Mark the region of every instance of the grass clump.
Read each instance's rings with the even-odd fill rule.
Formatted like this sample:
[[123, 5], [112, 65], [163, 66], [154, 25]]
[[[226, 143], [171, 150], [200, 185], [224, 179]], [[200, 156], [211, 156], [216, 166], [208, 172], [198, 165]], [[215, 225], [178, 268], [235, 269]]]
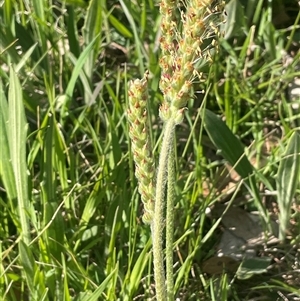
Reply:
[[[184, 18], [189, 11], [189, 2], [180, 2], [172, 7], [170, 19], [163, 19], [156, 1], [66, 1], [4, 1], [0, 3], [0, 140], [0, 239], [0, 299], [9, 300], [149, 300], [155, 296], [151, 246], [151, 227], [143, 224], [140, 218], [154, 212], [152, 200], [144, 212], [138, 191], [146, 196], [156, 194], [154, 168], [166, 136], [164, 124], [156, 118], [159, 106], [164, 121], [179, 112], [176, 133], [168, 143], [169, 151], [164, 166], [172, 171], [166, 175], [166, 195], [174, 215], [173, 243], [166, 245], [167, 258], [174, 257], [168, 264], [173, 270], [175, 298], [182, 300], [295, 300], [299, 299], [298, 257], [299, 253], [299, 167], [299, 95], [296, 91], [299, 74], [299, 3], [286, 5], [280, 0], [281, 9], [279, 13], [275, 2], [231, 0], [225, 5], [226, 21], [221, 27], [222, 34], [218, 39], [219, 51], [214, 53], [210, 47], [213, 36], [204, 41], [196, 57], [188, 58], [193, 64], [192, 75], [183, 77], [175, 93], [168, 81], [171, 76], [179, 76], [179, 69], [174, 69], [171, 48], [159, 49], [165, 29], [171, 31], [170, 39], [164, 42], [178, 52], [175, 61], [190, 53], [180, 46], [184, 25], [175, 28], [173, 23], [182, 18], [187, 23], [193, 20]], [[229, 216], [238, 209], [244, 219], [234, 226], [241, 232], [249, 216], [257, 211], [263, 239], [255, 237], [254, 258], [249, 259], [243, 254], [240, 260], [218, 254]], [[127, 121], [129, 97], [127, 82], [143, 76], [149, 70], [147, 109], [148, 120], [139, 120], [138, 132], [132, 132]], [[145, 149], [148, 178], [141, 187], [136, 181], [134, 162], [135, 147], [151, 145], [151, 153]], [[194, 90], [183, 89], [184, 102], [171, 103], [185, 84]], [[141, 139], [134, 147], [131, 141], [134, 135]], [[149, 135], [147, 139], [142, 135], [146, 127]], [[277, 220], [281, 220], [279, 241]], [[199, 57], [210, 53], [210, 57]]]

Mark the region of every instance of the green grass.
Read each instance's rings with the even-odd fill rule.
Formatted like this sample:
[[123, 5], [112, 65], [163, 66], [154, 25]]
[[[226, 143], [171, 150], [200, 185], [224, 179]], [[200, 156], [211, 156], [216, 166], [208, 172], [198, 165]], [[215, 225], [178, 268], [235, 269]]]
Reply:
[[[143, 210], [137, 190], [126, 116], [127, 104], [127, 82], [143, 75], [147, 68], [150, 72], [150, 90], [151, 138], [158, 158], [162, 127], [157, 112], [162, 98], [159, 91], [159, 13], [157, 1], [88, 1], [55, 1], [45, 0], [19, 1], [7, 0], [0, 2], [0, 218], [0, 300], [87, 300], [152, 300], [154, 291], [150, 230], [141, 220]], [[202, 67], [208, 80], [195, 86], [196, 97], [190, 100], [184, 123], [177, 128], [175, 159], [177, 182], [176, 192], [174, 261], [176, 297], [182, 300], [283, 300], [300, 300], [299, 287], [300, 199], [300, 158], [300, 95], [292, 101], [288, 88], [296, 77], [300, 77], [299, 28], [300, 15], [292, 1], [285, 8], [290, 20], [276, 27], [270, 22], [276, 6], [252, 0], [243, 8], [238, 1], [231, 1], [227, 9], [228, 20], [224, 26], [225, 36], [221, 39], [219, 52], [214, 54], [212, 67]], [[218, 203], [224, 203], [229, 208], [237, 206], [249, 212], [259, 211], [262, 225], [266, 231], [271, 228], [270, 217], [279, 220], [280, 240], [270, 245], [258, 244], [256, 256], [270, 258], [267, 268], [257, 271], [256, 261], [247, 271], [248, 279], [240, 279], [238, 272], [223, 271], [218, 275], [205, 271], [202, 264], [214, 257], [224, 228], [219, 216], [211, 218], [204, 211]], [[220, 179], [229, 174], [224, 162], [229, 162], [240, 176], [229, 193], [220, 188]], [[253, 157], [259, 166], [252, 167]], [[286, 63], [289, 54], [291, 63]]]

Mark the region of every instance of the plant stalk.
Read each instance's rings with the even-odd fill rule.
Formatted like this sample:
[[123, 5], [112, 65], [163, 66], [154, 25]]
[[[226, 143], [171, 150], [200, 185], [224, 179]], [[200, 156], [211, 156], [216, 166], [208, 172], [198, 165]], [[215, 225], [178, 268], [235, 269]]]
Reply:
[[166, 272], [167, 294], [167, 301], [174, 301], [174, 286], [173, 263], [173, 252], [174, 230], [174, 217], [175, 183], [175, 165], [174, 146], [172, 145], [169, 150], [168, 165], [168, 174], [167, 193], [167, 197], [166, 220]]
[[157, 301], [163, 301], [167, 300], [167, 293], [165, 281], [164, 265], [163, 246], [164, 215], [164, 203], [165, 189], [167, 178], [168, 158], [170, 154], [170, 149], [172, 146], [174, 136], [175, 124], [175, 120], [171, 117], [165, 124], [163, 141], [161, 150], [160, 155], [158, 169], [157, 173], [156, 190], [155, 204], [154, 215], [154, 219], [151, 226], [152, 230], [153, 251], [154, 276], [156, 288], [156, 295]]

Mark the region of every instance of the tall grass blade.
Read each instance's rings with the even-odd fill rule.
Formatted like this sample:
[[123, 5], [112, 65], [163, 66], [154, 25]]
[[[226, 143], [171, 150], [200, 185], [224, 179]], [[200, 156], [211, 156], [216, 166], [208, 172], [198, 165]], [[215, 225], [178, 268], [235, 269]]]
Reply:
[[[72, 97], [73, 93], [78, 77], [83, 71], [83, 67], [92, 52], [94, 44], [97, 42], [99, 35], [97, 35], [84, 50], [76, 61], [74, 65], [74, 68], [69, 82], [65, 92], [66, 99], [62, 105], [62, 111], [61, 109], [62, 116], [65, 116], [68, 110], [68, 106]], [[86, 77], [85, 73], [83, 77]], [[91, 91], [90, 94], [92, 95]]]
[[[43, 175], [41, 187], [43, 204], [43, 218], [44, 216], [43, 225], [45, 228], [50, 223], [44, 234], [44, 239], [46, 243], [47, 252], [60, 263], [61, 257], [61, 253], [63, 252], [64, 234], [64, 226], [62, 218], [60, 214], [56, 215], [54, 219], [53, 217], [59, 205], [57, 199], [57, 183], [55, 175], [55, 168], [60, 169], [56, 165], [60, 164], [58, 156], [61, 151], [55, 138], [56, 124], [55, 126], [54, 116], [49, 114], [48, 121], [48, 128], [44, 137], [45, 143], [43, 146]], [[59, 178], [64, 178], [61, 174]]]
[[30, 234], [28, 210], [30, 206], [28, 195], [28, 179], [26, 159], [26, 151], [27, 125], [23, 103], [22, 90], [18, 77], [12, 67], [10, 69], [10, 78], [8, 100], [9, 104], [7, 129], [8, 133], [8, 138], [10, 153], [10, 157], [13, 169], [16, 187], [18, 203], [18, 207], [22, 237], [25, 243], [29, 245], [30, 239]]
[[0, 79], [0, 143], [1, 147], [0, 156], [0, 178], [2, 179], [9, 201], [14, 202], [10, 204], [13, 215], [18, 215], [16, 210], [18, 207], [16, 202], [17, 200], [17, 194], [16, 190], [15, 179], [12, 166], [10, 159], [9, 141], [8, 128], [8, 105], [6, 97], [4, 93], [3, 88], [2, 82]]
[[89, 6], [87, 10], [87, 14], [85, 19], [85, 23], [83, 29], [83, 36], [85, 44], [88, 45], [93, 41], [96, 36], [97, 38], [93, 45], [93, 49], [89, 54], [87, 59], [85, 63], [85, 68], [84, 68], [88, 78], [92, 81], [92, 75], [95, 61], [97, 57], [99, 51], [102, 27], [102, 15], [103, 11], [102, 6], [102, 1], [94, 0], [89, 1]]
[[36, 295], [37, 293], [35, 286], [34, 281], [36, 270], [36, 264], [30, 247], [21, 240], [20, 239], [19, 245], [19, 249], [20, 259], [21, 263], [27, 283], [29, 289], [32, 296], [32, 297]]
[[290, 137], [283, 157], [280, 163], [278, 172], [277, 177], [277, 182], [278, 204], [280, 210], [279, 217], [280, 226], [279, 233], [279, 237], [281, 241], [284, 241], [291, 214], [291, 207], [296, 190], [299, 186], [300, 168], [300, 136], [299, 131], [295, 131]]
[[142, 43], [138, 34], [138, 30], [134, 20], [132, 16], [132, 14], [130, 10], [126, 4], [123, 0], [120, 0], [120, 3], [127, 18], [131, 26], [133, 31], [136, 48], [137, 56], [138, 57], [140, 74], [144, 74], [145, 71], [143, 61], [144, 57], [147, 57], [147, 53], [145, 53], [145, 50], [143, 54], [141, 50], [143, 50]]
[[134, 266], [132, 270], [131, 271], [129, 283], [129, 292], [132, 294], [136, 292], [138, 290], [139, 284], [142, 278], [143, 272], [145, 268], [149, 261], [150, 253], [149, 254], [149, 249], [151, 245], [151, 240], [149, 239], [143, 250], [136, 261]]
[[[102, 300], [101, 296], [104, 297], [102, 295], [104, 291], [108, 286], [111, 280], [115, 275], [118, 271], [118, 263], [115, 268], [111, 272], [99, 286], [92, 294], [87, 294], [83, 297], [78, 299], [78, 301], [95, 301]], [[103, 300], [107, 300], [108, 299], [103, 299]]]

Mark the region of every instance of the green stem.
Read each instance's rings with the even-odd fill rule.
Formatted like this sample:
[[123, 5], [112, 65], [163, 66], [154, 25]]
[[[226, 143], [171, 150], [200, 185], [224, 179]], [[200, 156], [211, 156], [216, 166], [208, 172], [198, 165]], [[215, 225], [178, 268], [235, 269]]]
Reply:
[[174, 211], [175, 189], [175, 165], [174, 148], [175, 147], [171, 146], [169, 151], [168, 166], [168, 174], [167, 193], [167, 197], [166, 220], [166, 265], [167, 295], [168, 301], [174, 301], [174, 286], [173, 263], [173, 252], [174, 230]]
[[164, 218], [164, 195], [165, 187], [167, 179], [167, 171], [168, 159], [174, 136], [175, 122], [173, 118], [170, 118], [165, 124], [163, 141], [161, 150], [160, 154], [158, 170], [157, 174], [156, 187], [155, 205], [154, 218], [151, 227], [152, 231], [153, 249], [153, 254], [154, 274], [156, 289], [156, 297], [157, 301], [163, 301], [167, 300], [167, 294], [165, 282], [164, 266], [163, 253], [163, 240]]

